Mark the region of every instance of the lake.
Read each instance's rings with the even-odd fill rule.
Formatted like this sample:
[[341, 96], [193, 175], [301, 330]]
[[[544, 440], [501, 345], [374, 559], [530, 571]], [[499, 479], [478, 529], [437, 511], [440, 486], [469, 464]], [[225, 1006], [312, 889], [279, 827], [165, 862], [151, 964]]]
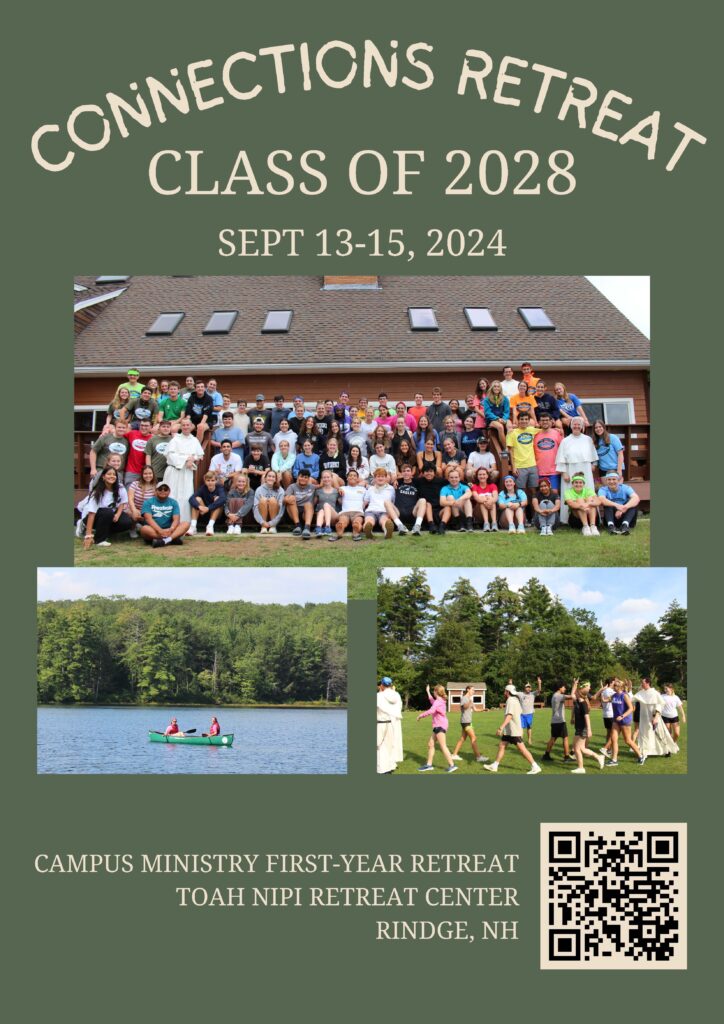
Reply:
[[[297, 709], [124, 708], [44, 707], [37, 710], [37, 773], [68, 774], [343, 774], [347, 772], [347, 710]], [[196, 728], [198, 733], [207, 732], [215, 710], [223, 733], [234, 733], [234, 747], [189, 746], [149, 742], [148, 730], [164, 731], [174, 713], [182, 730]]]

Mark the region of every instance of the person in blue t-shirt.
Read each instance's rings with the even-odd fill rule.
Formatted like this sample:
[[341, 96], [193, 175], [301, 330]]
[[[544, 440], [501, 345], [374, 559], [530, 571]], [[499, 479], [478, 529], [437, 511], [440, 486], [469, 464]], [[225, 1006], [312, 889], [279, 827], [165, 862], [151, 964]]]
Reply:
[[525, 533], [525, 509], [527, 505], [527, 498], [525, 492], [517, 487], [517, 482], [515, 477], [509, 474], [504, 477], [501, 489], [498, 496], [498, 505], [501, 509], [500, 522], [502, 526], [508, 525], [508, 532]]
[[140, 534], [147, 543], [154, 547], [163, 547], [170, 544], [183, 544], [182, 537], [188, 530], [191, 523], [180, 520], [180, 510], [178, 502], [170, 496], [170, 486], [162, 481], [157, 484], [155, 497], [146, 499], [141, 510], [144, 523], [140, 528]]
[[297, 455], [292, 471], [293, 478], [296, 481], [301, 470], [306, 470], [309, 474], [312, 483], [315, 487], [319, 485], [320, 475], [320, 456], [313, 451], [312, 441], [308, 440], [304, 440], [302, 447], [302, 451]]
[[452, 516], [457, 520], [464, 516], [459, 528], [461, 532], [473, 532], [473, 526], [471, 491], [468, 485], [462, 482], [460, 471], [456, 468], [452, 468], [449, 473], [447, 483], [440, 491], [440, 502], [441, 508], [439, 533], [444, 533]]
[[589, 423], [585, 415], [580, 399], [573, 393], [568, 393], [563, 383], [557, 382], [554, 387], [554, 395], [558, 406], [559, 418], [563, 426], [566, 430], [570, 429], [570, 421], [578, 417], [583, 420], [584, 429], [588, 427]]
[[604, 480], [608, 471], [616, 471], [623, 480], [624, 468], [623, 444], [615, 434], [610, 434], [602, 420], [598, 419], [593, 423], [593, 440], [598, 458], [598, 470], [601, 480]]
[[605, 524], [610, 534], [616, 534], [627, 535], [636, 524], [637, 514], [637, 507], [640, 501], [639, 497], [631, 487], [622, 483], [619, 474], [613, 469], [606, 474], [605, 485], [598, 490], [598, 496], [601, 502]]
[[239, 428], [234, 426], [232, 412], [228, 411], [223, 413], [221, 418], [222, 424], [213, 431], [210, 444], [215, 454], [221, 451], [221, 443], [225, 440], [231, 441], [232, 447], [232, 451], [239, 455], [243, 460], [245, 453], [245, 433]]

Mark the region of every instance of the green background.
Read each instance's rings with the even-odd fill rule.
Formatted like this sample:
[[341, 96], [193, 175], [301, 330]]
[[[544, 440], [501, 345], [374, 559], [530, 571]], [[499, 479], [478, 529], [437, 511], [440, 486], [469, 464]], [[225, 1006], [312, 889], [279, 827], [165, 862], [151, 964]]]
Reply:
[[[48, 1013], [117, 1020], [171, 1012], [184, 1022], [207, 1012], [317, 1015], [322, 1021], [345, 1016], [482, 1012], [559, 1016], [563, 1007], [611, 1007], [611, 982], [576, 972], [559, 976], [538, 972], [538, 829], [540, 821], [689, 821], [691, 843], [689, 973], [657, 973], [655, 987], [630, 972], [616, 975], [615, 1004], [628, 1012], [681, 1012], [714, 976], [711, 894], [718, 873], [711, 833], [712, 792], [704, 785], [716, 757], [704, 744], [692, 747], [689, 777], [564, 780], [389, 779], [375, 777], [370, 708], [375, 667], [373, 602], [350, 606], [350, 774], [348, 778], [36, 777], [34, 740], [34, 635], [35, 565], [68, 565], [73, 554], [68, 519], [72, 390], [69, 291], [73, 273], [577, 273], [652, 274], [654, 467], [653, 561], [690, 566], [692, 718], [695, 731], [712, 673], [718, 607], [711, 572], [717, 538], [683, 504], [691, 480], [718, 456], [709, 434], [719, 406], [697, 396], [708, 387], [718, 399], [720, 256], [715, 231], [719, 202], [718, 37], [710, 5], [697, 1], [667, 9], [656, 3], [364, 4], [225, 4], [28, 5], [8, 19], [5, 217], [6, 367], [6, 434], [13, 446], [6, 458], [5, 615], [13, 641], [6, 649], [5, 777], [9, 793], [4, 844], [5, 918], [12, 946], [11, 971], [27, 1020]], [[373, 911], [183, 911], [174, 907], [173, 878], [37, 876], [32, 857], [42, 851], [130, 852], [199, 851], [519, 851], [520, 939], [516, 944], [374, 943]], [[436, 84], [424, 93], [382, 88], [272, 92], [246, 104], [230, 103], [116, 139], [101, 153], [81, 153], [68, 171], [49, 175], [31, 161], [29, 143], [32, 130], [149, 74], [274, 43], [346, 39], [358, 45], [365, 39], [432, 42]], [[545, 63], [633, 96], [638, 117], [660, 108], [663, 126], [681, 120], [710, 137], [707, 147], [694, 146], [671, 175], [634, 145], [620, 147], [555, 119], [552, 105], [540, 113], [456, 97], [455, 84], [467, 46]], [[419, 260], [406, 268], [394, 260], [225, 260], [215, 255], [217, 231], [224, 226], [301, 226], [316, 231], [326, 224], [367, 230], [376, 225], [417, 231], [420, 225], [504, 227], [509, 250], [505, 258]], [[241, 147], [261, 156], [273, 148], [323, 148], [334, 187], [319, 198], [161, 198], [146, 183], [147, 160], [161, 148], [207, 149], [220, 177]], [[452, 148], [573, 150], [578, 186], [572, 196], [443, 198], [444, 152]], [[429, 158], [414, 197], [357, 199], [334, 170], [359, 148], [425, 148]], [[672, 148], [673, 133], [662, 130], [662, 145]]]

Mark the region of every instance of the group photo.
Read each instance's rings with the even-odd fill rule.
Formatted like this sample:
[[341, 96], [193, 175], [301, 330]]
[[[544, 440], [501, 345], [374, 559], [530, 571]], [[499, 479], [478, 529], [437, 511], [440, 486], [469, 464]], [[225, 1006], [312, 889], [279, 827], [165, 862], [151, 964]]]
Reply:
[[[649, 564], [650, 508], [649, 338], [589, 279], [582, 277], [98, 277], [74, 279], [75, 369], [74, 505], [76, 565], [229, 564], [259, 560], [267, 564], [334, 564], [376, 568], [386, 564], [447, 564], [464, 558], [480, 564]], [[611, 292], [648, 310], [648, 278], [633, 286], [609, 285]]]
[[687, 772], [687, 602], [685, 569], [519, 569], [385, 568], [378, 579], [377, 642], [377, 774], [557, 774], [681, 774]]

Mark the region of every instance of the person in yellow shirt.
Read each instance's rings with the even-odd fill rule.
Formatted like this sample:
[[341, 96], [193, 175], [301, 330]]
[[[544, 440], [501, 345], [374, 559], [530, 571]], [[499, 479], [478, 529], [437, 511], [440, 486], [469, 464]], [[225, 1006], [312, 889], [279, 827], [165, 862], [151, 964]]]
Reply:
[[510, 469], [516, 480], [516, 485], [519, 489], [524, 490], [528, 499], [528, 508], [532, 510], [532, 498], [533, 492], [538, 486], [539, 480], [534, 447], [534, 438], [540, 432], [538, 428], [531, 425], [531, 417], [529, 412], [521, 410], [518, 417], [518, 426], [513, 428], [507, 433], [506, 442], [510, 460]]

